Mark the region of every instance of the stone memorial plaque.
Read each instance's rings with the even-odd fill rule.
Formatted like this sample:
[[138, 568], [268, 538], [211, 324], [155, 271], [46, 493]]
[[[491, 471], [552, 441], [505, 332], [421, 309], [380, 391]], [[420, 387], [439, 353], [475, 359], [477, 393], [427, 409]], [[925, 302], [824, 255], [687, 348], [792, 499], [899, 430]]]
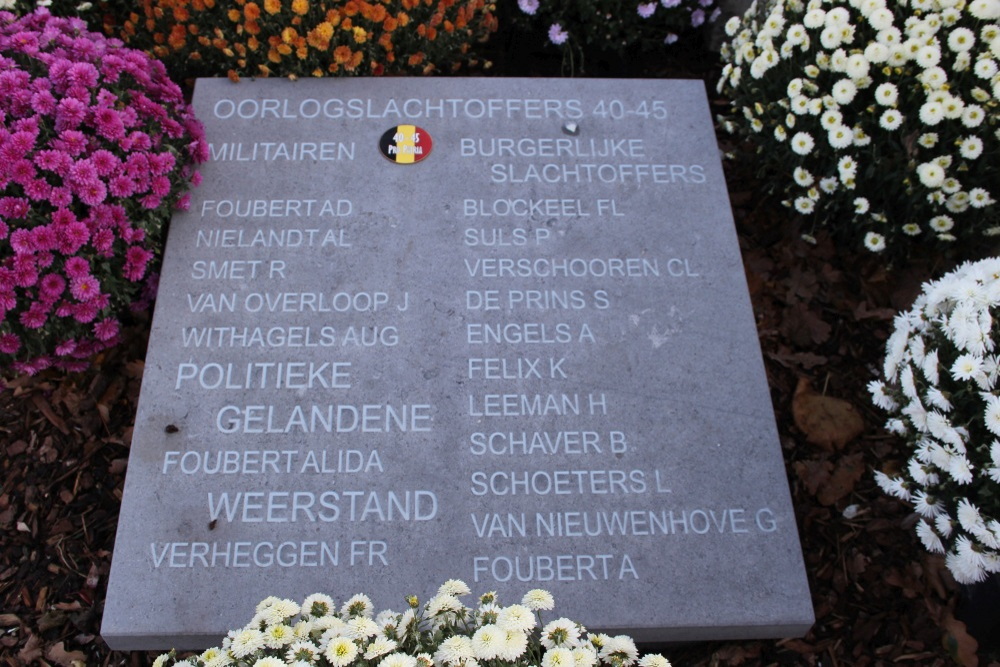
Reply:
[[249, 619], [257, 602], [268, 594], [300, 599], [313, 592], [370, 594], [378, 609], [404, 607], [407, 594], [429, 597], [446, 578], [463, 578], [476, 594], [495, 589], [508, 604], [537, 586], [554, 593], [558, 613], [609, 633], [627, 632], [643, 642], [804, 634], [814, 617], [750, 303], [703, 83], [692, 81], [493, 79], [347, 79], [321, 80], [198, 81], [194, 102], [212, 148], [190, 208], [172, 220], [148, 352], [104, 616], [103, 637], [114, 649], [202, 648]]

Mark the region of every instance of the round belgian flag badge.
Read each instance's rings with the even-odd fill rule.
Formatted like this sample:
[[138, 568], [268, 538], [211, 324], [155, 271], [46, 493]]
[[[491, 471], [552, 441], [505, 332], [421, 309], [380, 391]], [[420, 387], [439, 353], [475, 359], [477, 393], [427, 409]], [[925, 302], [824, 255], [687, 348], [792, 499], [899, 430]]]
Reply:
[[398, 125], [387, 130], [381, 137], [379, 141], [380, 153], [390, 161], [400, 164], [411, 164], [422, 161], [430, 154], [432, 147], [432, 139], [427, 131], [415, 125]]

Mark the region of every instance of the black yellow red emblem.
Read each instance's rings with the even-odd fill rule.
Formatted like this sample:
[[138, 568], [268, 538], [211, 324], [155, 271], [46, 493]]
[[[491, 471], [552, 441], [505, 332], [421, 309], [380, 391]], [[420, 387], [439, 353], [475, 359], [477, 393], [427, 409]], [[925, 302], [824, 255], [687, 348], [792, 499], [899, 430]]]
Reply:
[[414, 125], [398, 125], [387, 130], [381, 137], [379, 141], [379, 147], [381, 154], [389, 160], [398, 164], [412, 164], [422, 161], [430, 154], [433, 144], [431, 136], [426, 130]]

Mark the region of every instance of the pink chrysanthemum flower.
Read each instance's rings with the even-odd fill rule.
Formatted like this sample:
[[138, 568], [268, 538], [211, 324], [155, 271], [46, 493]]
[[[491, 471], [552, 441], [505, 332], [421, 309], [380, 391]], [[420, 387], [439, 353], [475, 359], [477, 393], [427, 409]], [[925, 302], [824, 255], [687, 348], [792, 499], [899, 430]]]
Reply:
[[100, 283], [92, 276], [83, 276], [71, 279], [70, 288], [71, 294], [78, 300], [82, 302], [87, 302], [97, 297], [100, 291]]
[[111, 318], [107, 318], [96, 323], [93, 328], [95, 336], [98, 340], [107, 341], [118, 335], [119, 331], [119, 325], [118, 321]]
[[[89, 31], [80, 19], [57, 18], [41, 10], [19, 18], [5, 13], [0, 24], [0, 242], [0, 347], [0, 372], [36, 372], [55, 363], [65, 368], [85, 368], [84, 359], [121, 339], [121, 322], [115, 309], [148, 308], [155, 285], [150, 270], [166, 207], [182, 201], [195, 164], [208, 158], [203, 131], [160, 62]], [[21, 343], [30, 336], [32, 353]]]
[[90, 274], [91, 269], [89, 261], [82, 257], [71, 257], [65, 261], [65, 273], [71, 278], [81, 278]]

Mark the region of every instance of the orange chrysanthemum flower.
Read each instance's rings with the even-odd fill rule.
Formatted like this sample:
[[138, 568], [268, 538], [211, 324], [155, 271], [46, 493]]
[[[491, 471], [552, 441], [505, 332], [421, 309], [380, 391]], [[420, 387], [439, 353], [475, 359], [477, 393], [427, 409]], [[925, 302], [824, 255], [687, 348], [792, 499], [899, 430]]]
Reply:
[[256, 21], [261, 15], [259, 6], [254, 2], [250, 2], [245, 5], [243, 11], [245, 19], [249, 22], [252, 21]]
[[342, 45], [335, 48], [333, 53], [334, 59], [337, 64], [344, 64], [350, 61], [352, 56], [352, 50], [347, 45]]
[[281, 0], [264, 0], [264, 8], [267, 13], [271, 15], [276, 14], [281, 11]]
[[297, 14], [301, 16], [306, 14], [309, 10], [309, 5], [308, 0], [293, 0], [292, 5], [292, 11]]

